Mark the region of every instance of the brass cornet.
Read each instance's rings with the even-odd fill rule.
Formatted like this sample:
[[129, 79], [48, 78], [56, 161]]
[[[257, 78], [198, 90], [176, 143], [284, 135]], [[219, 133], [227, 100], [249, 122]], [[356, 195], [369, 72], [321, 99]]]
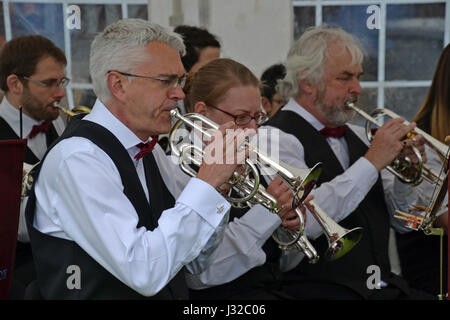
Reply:
[[[431, 202], [427, 208], [424, 208], [425, 214], [423, 217], [398, 211], [401, 215], [394, 217], [407, 221], [407, 225], [411, 228], [417, 230], [423, 230], [425, 234], [431, 234], [435, 232], [432, 227], [436, 218], [436, 214], [440, 207], [447, 191], [448, 187], [448, 173], [447, 166], [449, 147], [421, 129], [416, 127], [412, 132], [408, 133], [408, 137], [413, 137], [418, 134], [422, 135], [426, 144], [438, 154], [444, 161], [441, 172], [442, 174], [437, 173], [423, 163], [421, 155], [417, 148], [413, 147], [412, 148], [418, 160], [417, 164], [412, 163], [409, 158], [396, 158], [391, 166], [385, 167], [392, 173], [398, 177], [400, 181], [416, 186], [425, 180], [435, 185], [437, 191], [432, 198]], [[373, 137], [370, 127], [371, 123], [379, 127], [383, 126], [375, 119], [380, 116], [394, 118], [401, 117], [390, 110], [384, 108], [374, 109], [370, 115], [350, 102], [347, 106], [355, 111], [367, 120], [366, 125], [366, 134], [369, 141], [371, 141]], [[404, 124], [410, 124], [406, 120]]]
[[67, 115], [67, 122], [70, 122], [72, 118], [73, 117], [80, 114], [87, 114], [91, 112], [91, 109], [85, 106], [79, 105], [81, 106], [77, 106], [70, 110], [62, 107], [56, 102], [53, 105], [54, 107], [59, 109], [62, 112]]
[[[349, 230], [342, 227], [328, 216], [325, 211], [320, 208], [313, 200], [309, 201], [310, 206], [309, 210], [314, 218], [319, 224], [323, 230], [328, 242], [328, 248], [324, 254], [326, 259], [331, 261], [336, 260], [348, 253], [362, 238], [362, 232], [363, 228], [357, 227]], [[302, 169], [295, 168], [286, 164], [282, 164], [284, 168], [295, 175], [303, 176]]]
[[[416, 147], [412, 146], [413, 151], [418, 160], [419, 161], [415, 164], [407, 157], [397, 157], [391, 165], [386, 167], [386, 169], [398, 177], [400, 181], [413, 185], [418, 185], [424, 178], [433, 184], [439, 182], [439, 176], [424, 164], [420, 152]], [[373, 124], [379, 127], [383, 126], [376, 118], [380, 116], [387, 116], [391, 118], [399, 118], [400, 116], [393, 112], [387, 109], [376, 109], [372, 111], [370, 115], [358, 108], [353, 102], [347, 103], [347, 107], [352, 109], [364, 118], [366, 119], [366, 134], [370, 143], [372, 141], [373, 137], [372, 131], [370, 125]], [[415, 128], [412, 132], [408, 133], [408, 137], [413, 137], [418, 134], [422, 135], [426, 143], [440, 155], [445, 157], [448, 147], [436, 139], [419, 128]], [[405, 125], [409, 124], [409, 122], [405, 121]]]
[[[169, 134], [169, 144], [172, 151], [178, 158], [181, 169], [190, 176], [197, 176], [197, 171], [190, 166], [190, 163], [200, 167], [205, 152], [199, 147], [194, 145], [190, 139], [179, 141], [178, 133], [180, 126], [184, 124], [196, 130], [206, 137], [211, 138], [208, 129], [218, 130], [219, 126], [214, 122], [200, 114], [192, 113], [181, 115], [177, 109], [173, 109], [170, 113], [171, 117], [177, 120], [173, 126]], [[232, 197], [224, 194], [224, 196], [233, 206], [240, 207], [250, 206], [259, 203], [275, 213], [279, 210], [277, 202], [271, 195], [267, 193], [259, 182], [259, 172], [252, 160], [246, 158], [246, 171], [242, 174], [238, 174], [236, 171], [227, 183], [233, 187], [243, 197]], [[300, 222], [300, 228], [298, 232], [286, 231], [290, 229], [281, 226], [271, 235], [275, 242], [283, 249], [294, 247], [300, 248], [310, 260], [310, 262], [316, 262], [319, 258], [316, 251], [303, 234], [304, 222], [301, 212], [297, 207], [294, 207]], [[311, 171], [307, 177], [295, 177], [289, 172], [273, 161], [268, 158], [264, 158], [268, 161], [264, 164], [272, 166], [273, 170], [281, 173], [283, 181], [291, 181], [288, 185], [293, 193], [295, 202], [303, 201], [317, 180], [320, 173], [320, 166], [316, 169]], [[250, 148], [249, 144], [245, 144], [245, 148]], [[252, 152], [258, 152], [253, 149]]]
[[[246, 148], [256, 156], [255, 162], [259, 168], [264, 169], [269, 168], [286, 183], [293, 195], [292, 209], [294, 208], [300, 220], [300, 230], [297, 232], [281, 226], [271, 236], [282, 250], [295, 248], [305, 253], [311, 263], [317, 262], [319, 258], [317, 252], [303, 233], [304, 225], [303, 217], [298, 207], [305, 199], [315, 185], [321, 173], [321, 163], [316, 164], [312, 169], [297, 169], [283, 163], [275, 161], [247, 143]], [[176, 138], [176, 132], [183, 123], [198, 130], [207, 137], [211, 137], [205, 130], [204, 126], [217, 130], [219, 126], [212, 121], [198, 114], [193, 113], [182, 115], [175, 109], [170, 112], [172, 117], [179, 120], [174, 124], [169, 135], [169, 144], [175, 155], [179, 157], [179, 162], [183, 171], [192, 176], [196, 176], [196, 171], [184, 164], [186, 159], [199, 166], [201, 162], [202, 150], [197, 150], [190, 140], [180, 143]], [[361, 239], [361, 227], [349, 231], [341, 227], [331, 219], [315, 204], [313, 215], [323, 229], [329, 241], [329, 248], [325, 255], [327, 259], [333, 260], [342, 256], [352, 248]], [[239, 179], [234, 178], [232, 184], [245, 198], [227, 198], [235, 207], [250, 206], [258, 203], [275, 213], [279, 212], [277, 201], [269, 194], [265, 190], [259, 183], [258, 171], [253, 172], [254, 179], [247, 174]], [[193, 150], [199, 152], [200, 157], [194, 158], [190, 156]], [[200, 124], [194, 123], [191, 119], [198, 120]], [[251, 160], [247, 160], [252, 166], [254, 166]]]
[[[28, 196], [32, 186], [33, 182], [34, 182], [33, 177], [34, 172], [39, 162], [32, 166], [28, 164], [24, 163], [23, 170], [25, 174], [24, 175], [22, 181], [22, 189], [21, 194], [22, 198]], [[71, 118], [79, 114], [87, 114], [91, 112], [90, 108], [83, 106], [79, 106], [75, 107], [71, 110], [67, 109], [61, 107], [58, 102], [54, 102], [52, 107], [58, 108], [62, 112], [67, 115], [67, 122], [70, 122]]]

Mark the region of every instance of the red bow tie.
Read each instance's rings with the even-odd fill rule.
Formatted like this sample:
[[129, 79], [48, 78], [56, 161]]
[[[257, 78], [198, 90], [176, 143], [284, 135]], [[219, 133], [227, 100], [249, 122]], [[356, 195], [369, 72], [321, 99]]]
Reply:
[[46, 133], [49, 129], [52, 122], [50, 121], [44, 121], [42, 124], [33, 126], [31, 131], [28, 137], [30, 138], [28, 139], [33, 139], [36, 135], [42, 132]]
[[339, 138], [343, 136], [348, 128], [347, 124], [343, 126], [335, 128], [330, 128], [326, 127], [321, 130], [320, 131], [321, 134], [326, 138], [332, 137]]
[[140, 143], [137, 145], [136, 146], [141, 149], [140, 150], [135, 156], [134, 159], [138, 160], [142, 158], [147, 154], [151, 152], [158, 141], [158, 135], [155, 135], [150, 137], [152, 137], [152, 139], [150, 143]]

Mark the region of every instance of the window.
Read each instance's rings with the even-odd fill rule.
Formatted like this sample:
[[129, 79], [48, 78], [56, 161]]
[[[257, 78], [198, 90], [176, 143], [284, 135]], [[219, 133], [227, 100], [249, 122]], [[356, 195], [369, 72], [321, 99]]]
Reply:
[[[83, 0], [74, 2], [66, 0], [39, 0], [39, 4], [32, 0], [5, 0], [0, 3], [0, 48], [4, 42], [20, 35], [35, 34], [40, 34], [50, 39], [65, 52], [68, 62], [65, 74], [72, 80], [67, 88], [67, 101], [63, 101], [70, 109], [81, 104], [91, 108], [95, 99], [89, 74], [89, 51], [91, 43], [96, 34], [101, 31], [109, 24], [123, 18], [140, 18], [147, 19], [147, 0]], [[79, 10], [79, 19], [80, 27], [78, 30], [75, 24], [69, 29], [71, 19], [77, 13], [70, 7], [75, 4]]]
[[406, 1], [390, 0], [367, 1], [363, 0], [324, 0], [322, 1], [293, 1], [294, 7], [294, 34], [295, 40], [299, 38], [302, 32], [308, 27], [325, 23], [342, 28], [360, 39], [365, 49], [365, 59], [363, 66], [365, 73], [361, 79], [363, 93], [358, 101], [358, 105], [367, 111], [384, 107], [390, 109], [409, 120], [413, 117], [424, 101], [440, 55], [443, 49], [450, 41], [450, 0], [437, 1], [417, 0]]

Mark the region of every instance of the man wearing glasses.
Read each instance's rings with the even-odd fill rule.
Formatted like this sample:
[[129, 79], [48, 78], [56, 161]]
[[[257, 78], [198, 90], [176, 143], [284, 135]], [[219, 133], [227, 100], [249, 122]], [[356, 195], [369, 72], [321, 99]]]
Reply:
[[[42, 159], [48, 147], [64, 130], [65, 122], [59, 115], [59, 110], [53, 106], [65, 97], [65, 87], [69, 81], [65, 76], [64, 69], [66, 65], [66, 58], [63, 52], [48, 39], [38, 35], [29, 35], [15, 38], [5, 44], [0, 55], [0, 88], [5, 94], [0, 104], [0, 140], [27, 138], [27, 148], [24, 162], [28, 165], [33, 165]], [[30, 246], [23, 213], [25, 208], [27, 198], [22, 198], [15, 266], [13, 285], [11, 291], [11, 297], [20, 299], [23, 295], [25, 287], [35, 276]]]
[[[237, 164], [224, 164], [230, 152], [236, 154], [236, 149], [220, 146], [224, 150], [222, 163], [202, 164], [196, 178], [191, 179], [180, 195], [171, 193], [171, 176], [176, 166], [168, 161], [164, 152], [156, 143], [158, 134], [167, 133], [171, 130], [170, 110], [176, 108], [178, 100], [184, 98], [183, 90], [185, 71], [181, 61], [185, 48], [180, 36], [157, 25], [141, 19], [123, 19], [107, 27], [92, 42], [90, 56], [90, 71], [97, 100], [89, 114], [79, 121], [71, 122], [63, 134], [46, 154], [37, 172], [26, 211], [27, 224], [34, 252], [40, 252], [35, 258], [37, 270], [39, 292], [44, 299], [143, 299], [149, 297], [160, 299], [188, 299], [188, 291], [184, 276], [184, 268], [197, 273], [202, 266], [194, 261], [214, 234], [219, 230], [230, 205], [216, 190], [236, 169]], [[233, 122], [220, 127], [221, 136], [228, 129], [236, 128]], [[244, 141], [236, 138], [238, 146]], [[212, 141], [212, 147], [220, 145]]]

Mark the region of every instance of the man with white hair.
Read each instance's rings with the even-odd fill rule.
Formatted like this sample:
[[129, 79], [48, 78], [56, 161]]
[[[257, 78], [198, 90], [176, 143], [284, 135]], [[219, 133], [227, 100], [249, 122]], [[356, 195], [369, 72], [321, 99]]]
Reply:
[[[220, 225], [231, 205], [214, 189], [229, 179], [237, 164], [201, 164], [197, 177], [191, 179], [176, 201], [168, 190], [170, 182], [167, 177], [170, 166], [163, 151], [157, 144], [157, 135], [168, 132], [171, 127], [169, 111], [176, 107], [177, 101], [184, 98], [185, 71], [180, 57], [186, 52], [181, 37], [155, 24], [139, 19], [124, 19], [110, 25], [94, 39], [91, 47], [90, 69], [94, 90], [98, 98], [90, 114], [71, 123], [57, 142], [46, 154], [37, 173], [26, 212], [27, 222], [36, 263], [39, 293], [46, 299], [139, 299], [147, 297], [162, 299], [188, 299], [187, 288], [182, 269], [196, 258]], [[236, 126], [230, 122], [220, 127], [220, 135]], [[223, 159], [231, 159], [229, 152], [236, 153], [236, 149], [228, 148], [223, 152]], [[240, 145], [245, 137], [236, 138], [236, 145]], [[161, 162], [169, 167], [161, 171]], [[211, 144], [219, 147], [219, 139]]]
[[[291, 294], [301, 299], [381, 299], [430, 298], [426, 295], [411, 289], [401, 277], [391, 273], [388, 249], [390, 222], [390, 213], [397, 209], [407, 210], [415, 194], [410, 187], [401, 183], [389, 172], [382, 180], [379, 173], [392, 162], [401, 151], [415, 143], [423, 152], [423, 139], [418, 136], [415, 141], [404, 139], [405, 135], [414, 128], [416, 124], [404, 125], [404, 119], [391, 119], [377, 131], [370, 146], [358, 137], [358, 128], [347, 126], [347, 122], [353, 117], [355, 112], [347, 106], [349, 102], [355, 103], [362, 90], [359, 81], [363, 71], [362, 67], [363, 53], [356, 39], [342, 29], [323, 26], [308, 29], [289, 51], [286, 63], [287, 73], [284, 79], [279, 81], [278, 90], [289, 102], [263, 128], [279, 131], [279, 141], [280, 159], [288, 164], [298, 168], [311, 167], [318, 162], [323, 162], [323, 171], [316, 188], [312, 193], [316, 203], [335, 221], [347, 229], [363, 227], [363, 236], [360, 242], [346, 255], [335, 261], [320, 260], [317, 264], [311, 265], [303, 261], [296, 268], [285, 275], [286, 283], [302, 283], [292, 287]], [[328, 243], [316, 220], [308, 213], [305, 231], [319, 253], [327, 249]]]

